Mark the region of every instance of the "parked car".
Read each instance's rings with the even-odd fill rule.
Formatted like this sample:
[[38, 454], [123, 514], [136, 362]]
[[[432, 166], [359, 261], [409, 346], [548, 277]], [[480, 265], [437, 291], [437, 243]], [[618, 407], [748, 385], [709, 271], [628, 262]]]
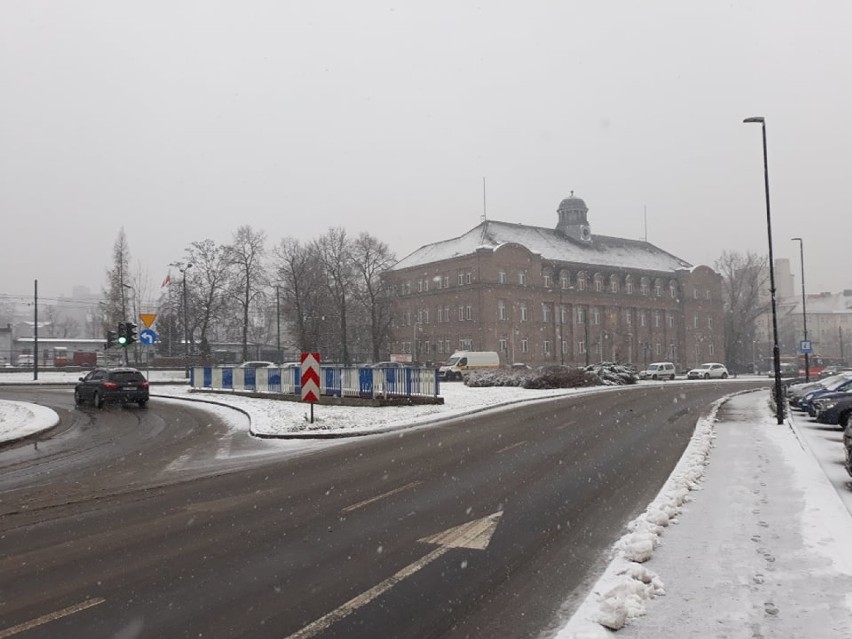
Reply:
[[832, 391], [837, 389], [852, 378], [849, 374], [842, 374], [820, 380], [811, 384], [796, 385], [792, 386], [788, 390], [788, 397], [790, 405], [795, 408], [802, 408], [801, 403], [805, 397], [817, 391], [827, 390]]
[[269, 361], [246, 361], [239, 365], [239, 368], [276, 368], [276, 363]]
[[832, 425], [836, 425], [842, 428], [847, 428], [852, 422], [852, 393], [845, 393], [844, 395], [836, 396], [826, 396], [815, 401], [815, 414], [816, 420], [820, 423]]
[[815, 416], [815, 409], [813, 402], [825, 396], [832, 396], [836, 394], [844, 394], [852, 391], [852, 377], [840, 383], [832, 385], [828, 387], [811, 391], [805, 394], [799, 401], [799, 408], [804, 411], [808, 412], [811, 416]]
[[727, 379], [729, 375], [728, 371], [725, 365], [718, 363], [705, 363], [698, 367], [688, 371], [687, 376], [688, 379]]
[[647, 369], [638, 372], [639, 379], [653, 379], [651, 380], [665, 379], [674, 380], [675, 378], [676, 372], [674, 364], [670, 362], [656, 362], [649, 365]]
[[80, 377], [74, 391], [75, 404], [80, 405], [89, 400], [96, 408], [102, 408], [105, 403], [135, 403], [144, 409], [149, 399], [149, 383], [139, 370], [132, 368], [96, 368], [88, 373], [85, 377]]
[[850, 373], [844, 373], [819, 380], [814, 382], [793, 384], [788, 387], [787, 396], [791, 406], [797, 406], [800, 399], [809, 392], [823, 388], [835, 382], [842, 381], [850, 378]]
[[852, 426], [847, 425], [844, 431], [843, 443], [845, 452], [845, 467], [849, 475], [852, 476]]

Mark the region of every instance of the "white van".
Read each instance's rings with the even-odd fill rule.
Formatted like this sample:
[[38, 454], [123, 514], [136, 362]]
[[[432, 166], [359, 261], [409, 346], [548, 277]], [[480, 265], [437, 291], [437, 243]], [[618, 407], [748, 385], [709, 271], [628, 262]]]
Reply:
[[640, 379], [647, 379], [660, 380], [665, 379], [674, 380], [675, 378], [676, 372], [674, 364], [670, 362], [658, 362], [656, 363], [651, 363], [648, 368], [639, 372]]
[[445, 365], [440, 367], [439, 372], [440, 379], [445, 380], [461, 380], [464, 373], [472, 370], [489, 369], [496, 369], [500, 365], [498, 352], [493, 351], [456, 351], [447, 361]]

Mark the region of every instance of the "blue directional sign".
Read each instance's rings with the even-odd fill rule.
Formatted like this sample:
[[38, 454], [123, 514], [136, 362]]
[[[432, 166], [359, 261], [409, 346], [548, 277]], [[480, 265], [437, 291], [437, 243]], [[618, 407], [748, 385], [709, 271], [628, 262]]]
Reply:
[[800, 340], [800, 352], [804, 354], [807, 353], [809, 354], [813, 352], [811, 340]]
[[144, 329], [139, 335], [139, 341], [143, 344], [150, 345], [156, 342], [158, 338], [157, 333], [152, 329]]

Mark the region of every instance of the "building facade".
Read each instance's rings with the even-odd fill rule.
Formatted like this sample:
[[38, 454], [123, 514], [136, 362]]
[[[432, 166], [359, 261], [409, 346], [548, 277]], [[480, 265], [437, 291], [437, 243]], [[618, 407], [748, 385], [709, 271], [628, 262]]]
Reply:
[[642, 366], [653, 361], [674, 361], [679, 371], [707, 361], [725, 361], [721, 277], [707, 266], [696, 267], [646, 242], [592, 234], [585, 201], [572, 195], [559, 205], [555, 229], [486, 220], [460, 237], [422, 247], [396, 264], [388, 274], [397, 303], [390, 338], [391, 354], [410, 354], [412, 361], [431, 363], [445, 360], [456, 350], [497, 350], [503, 365], [522, 363], [532, 365], [564, 364], [581, 365], [603, 361], [614, 361]]

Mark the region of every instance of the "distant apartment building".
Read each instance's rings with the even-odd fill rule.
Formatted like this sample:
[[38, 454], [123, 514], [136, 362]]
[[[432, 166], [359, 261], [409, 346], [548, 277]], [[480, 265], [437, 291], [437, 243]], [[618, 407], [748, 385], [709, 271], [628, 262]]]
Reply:
[[548, 228], [486, 220], [461, 236], [421, 247], [397, 263], [388, 274], [394, 291], [396, 306], [390, 339], [390, 353], [409, 354], [415, 362], [442, 362], [456, 350], [493, 350], [499, 352], [502, 365], [521, 363], [533, 365], [564, 364], [581, 365], [605, 360], [641, 365], [658, 360], [673, 361], [680, 370], [708, 361], [725, 361], [721, 277], [707, 266], [695, 266], [647, 242], [592, 234], [585, 202], [572, 194], [558, 205], [556, 227]]

